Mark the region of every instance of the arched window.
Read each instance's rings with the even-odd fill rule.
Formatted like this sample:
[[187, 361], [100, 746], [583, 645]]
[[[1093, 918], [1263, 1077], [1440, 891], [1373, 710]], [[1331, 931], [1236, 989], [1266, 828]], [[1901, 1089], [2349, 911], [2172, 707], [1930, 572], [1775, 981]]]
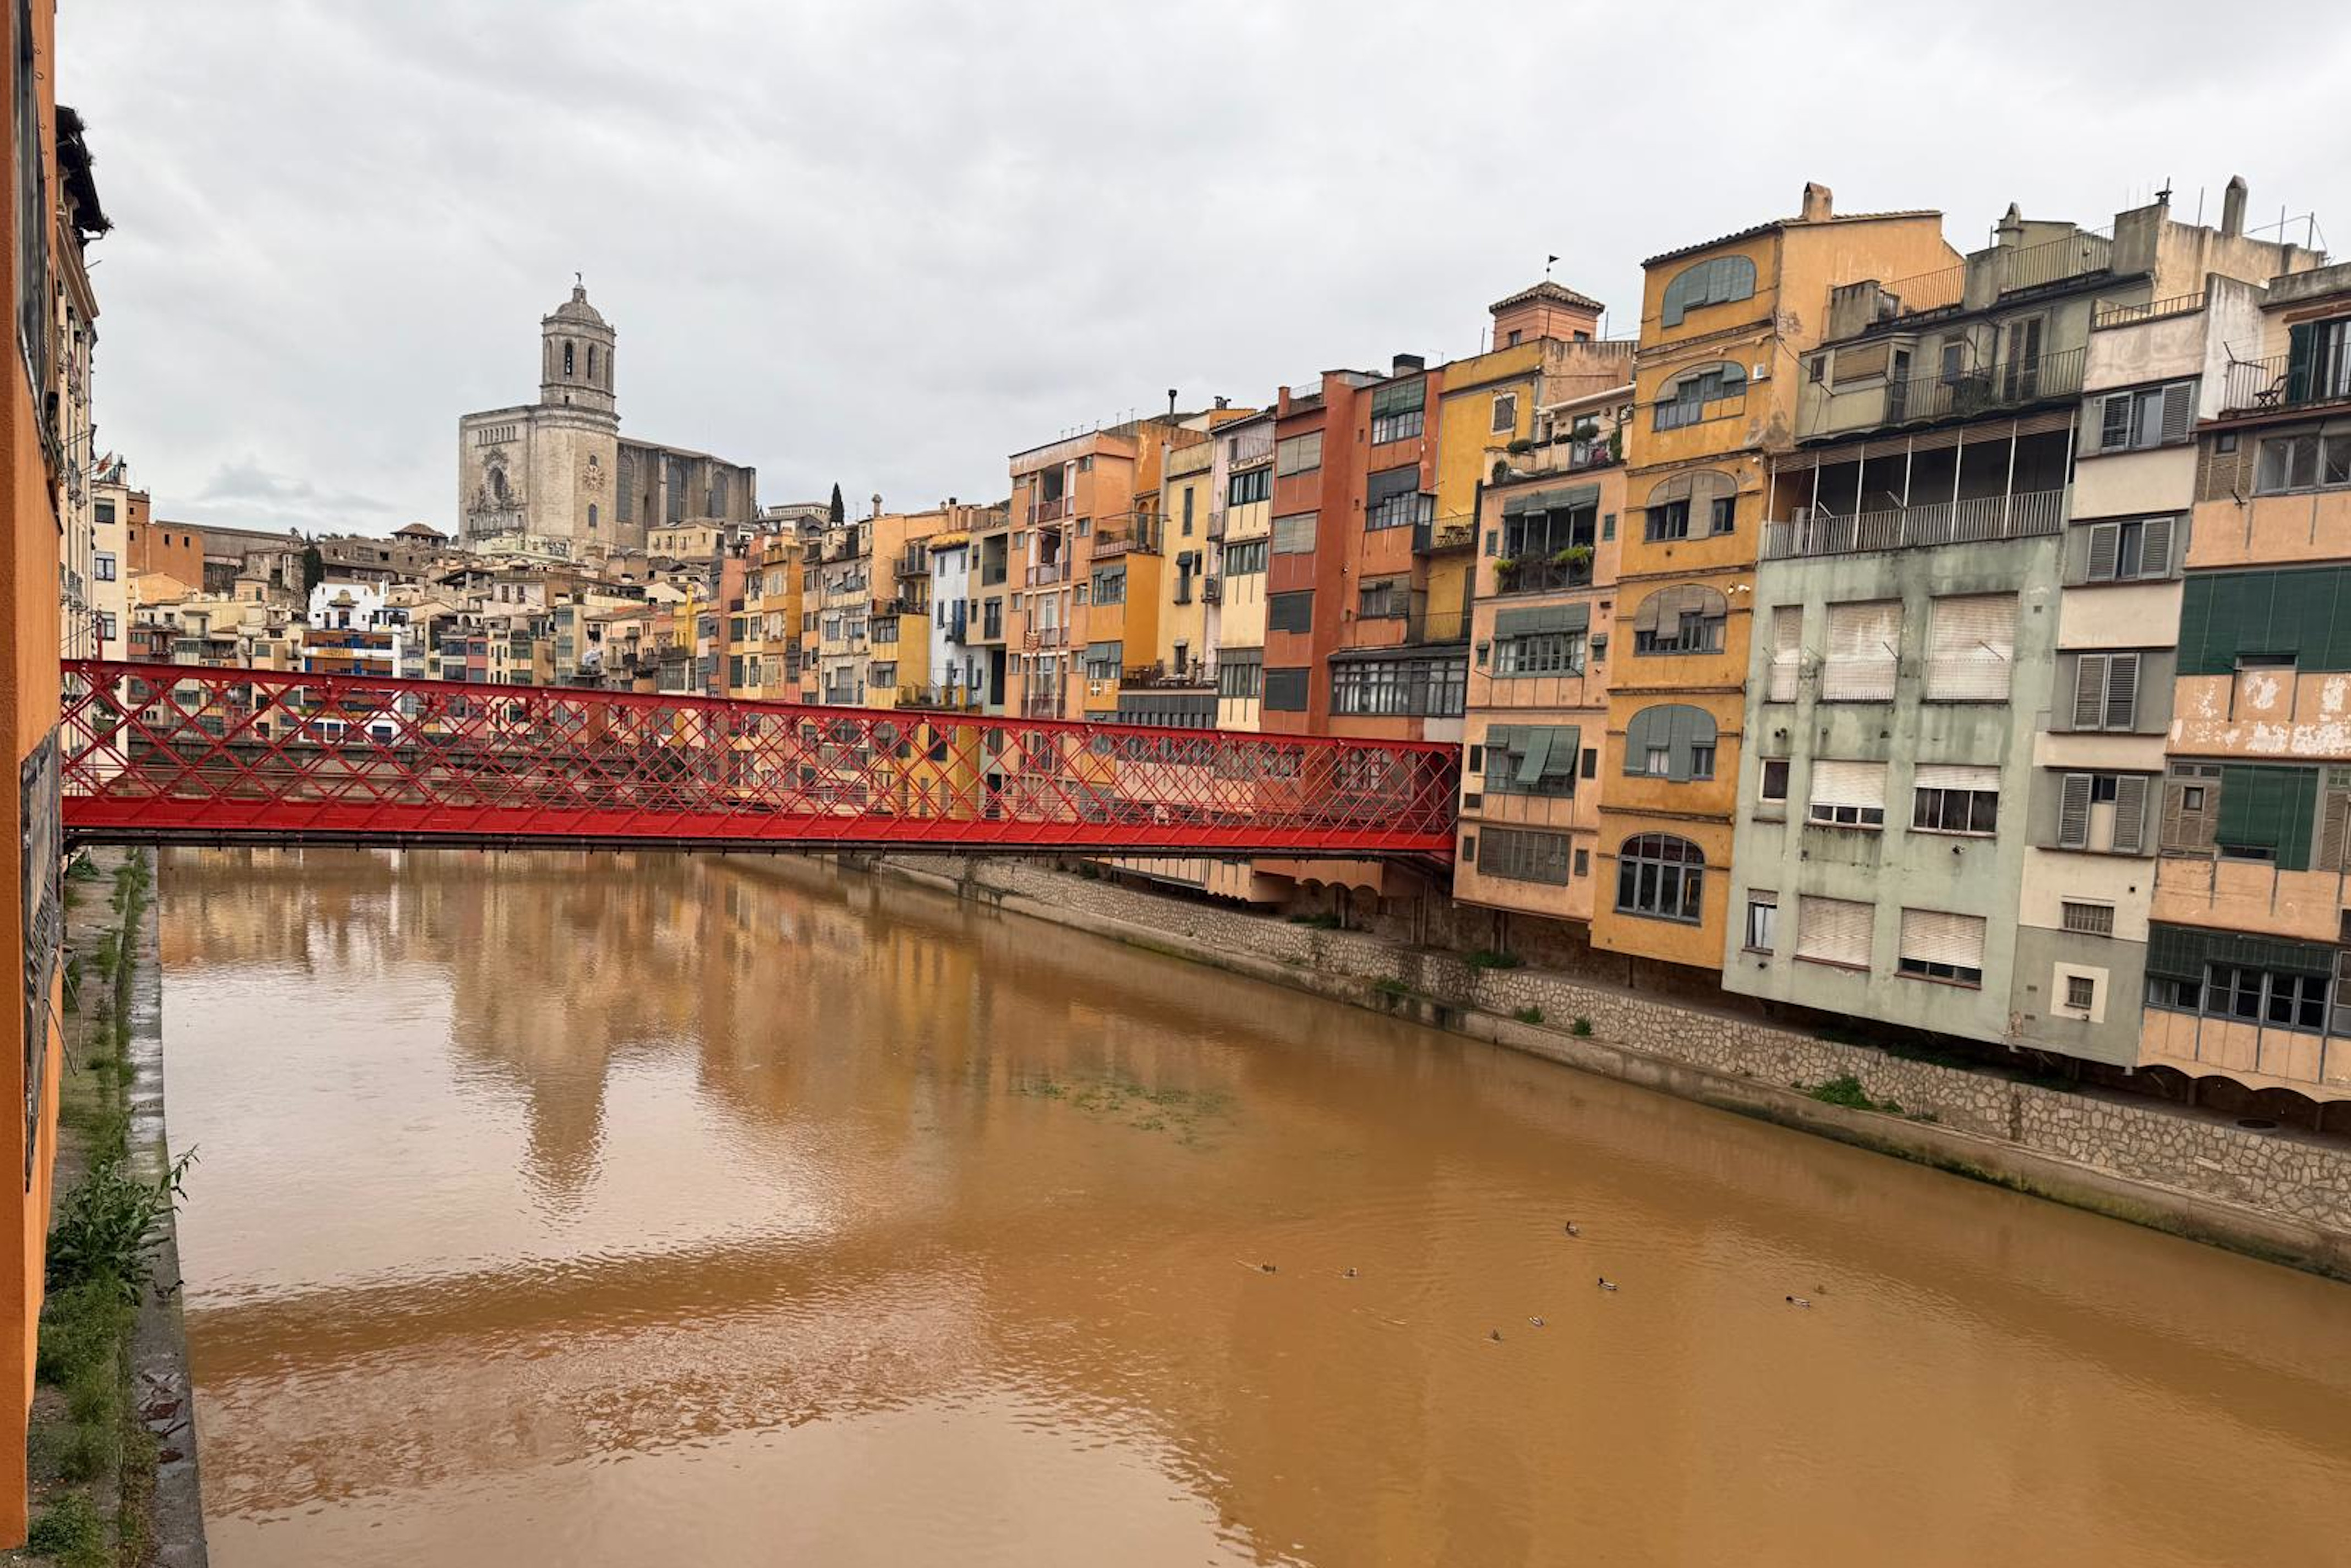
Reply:
[[1730, 254], [1697, 262], [1668, 281], [1661, 304], [1660, 325], [1670, 327], [1680, 325], [1688, 310], [1751, 297], [1755, 291], [1757, 271], [1751, 258]]
[[1743, 367], [1729, 361], [1718, 361], [1685, 371], [1662, 386], [1653, 410], [1653, 429], [1662, 431], [1691, 425], [1732, 410], [1719, 406], [1731, 399], [1743, 399], [1747, 378]]
[[1629, 775], [1657, 777], [1677, 782], [1712, 779], [1715, 774], [1717, 728], [1714, 719], [1701, 709], [1683, 704], [1662, 704], [1639, 710], [1627, 724], [1623, 771]]
[[1645, 511], [1645, 538], [1651, 543], [1730, 533], [1735, 527], [1737, 484], [1732, 476], [1715, 470], [1695, 470], [1671, 475], [1652, 487]]
[[1626, 840], [1620, 848], [1616, 910], [1651, 918], [1695, 923], [1701, 919], [1705, 856], [1698, 845], [1667, 834], [1643, 834]]
[[1721, 592], [1703, 584], [1677, 584], [1656, 590], [1642, 602], [1633, 616], [1635, 655], [1665, 655], [1715, 652], [1723, 650], [1729, 603]]
[[598, 528], [600, 515], [598, 504], [590, 503], [587, 510], [587, 525], [592, 531]]
[[566, 341], [563, 346], [563, 375], [567, 379], [574, 375], [574, 358], [575, 347], [571, 342]]

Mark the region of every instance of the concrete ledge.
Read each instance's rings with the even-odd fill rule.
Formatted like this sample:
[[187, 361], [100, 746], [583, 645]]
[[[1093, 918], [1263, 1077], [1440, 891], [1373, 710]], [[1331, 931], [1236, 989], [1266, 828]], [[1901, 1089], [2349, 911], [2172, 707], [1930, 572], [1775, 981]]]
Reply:
[[2289, 1216], [2114, 1172], [1954, 1127], [1825, 1103], [1800, 1090], [1749, 1075], [1721, 1072], [1344, 974], [1222, 949], [1185, 935], [1102, 913], [1064, 909], [982, 882], [892, 861], [877, 861], [863, 868], [1011, 913], [1474, 1038], [1638, 1086], [1879, 1152], [2043, 1199], [2331, 1277], [2351, 1281], [2351, 1236]]

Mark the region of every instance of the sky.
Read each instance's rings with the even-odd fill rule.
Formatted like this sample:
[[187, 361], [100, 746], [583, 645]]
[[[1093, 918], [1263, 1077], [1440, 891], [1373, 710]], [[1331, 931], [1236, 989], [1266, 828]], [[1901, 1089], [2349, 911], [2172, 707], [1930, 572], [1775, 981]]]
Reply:
[[2221, 185], [2242, 173], [2256, 224], [2309, 213], [2351, 254], [2351, 149], [2339, 84], [2351, 78], [2351, 8], [2288, 0], [2227, 31], [2210, 3], [1877, 5], [1261, 0], [1163, 5], [762, 0], [60, 0], [59, 99], [81, 109], [112, 232], [96, 243], [98, 450], [122, 452], [162, 518], [257, 527], [381, 533], [418, 519], [455, 531], [459, 415], [536, 400], [538, 324], [580, 275], [617, 334], [623, 431], [757, 465], [762, 503], [881, 494], [893, 510], [1005, 495], [1008, 453], [1166, 404], [1259, 403], [1329, 368], [1477, 353], [1489, 305], [1544, 273], [1614, 306], [1610, 331], [1635, 329], [1642, 257], [1794, 212], [1806, 180], [1831, 186], [1839, 211], [1938, 208], [1955, 246], [1978, 248], [2006, 205], [2095, 227], [2169, 182], [2178, 214], [2217, 221]]

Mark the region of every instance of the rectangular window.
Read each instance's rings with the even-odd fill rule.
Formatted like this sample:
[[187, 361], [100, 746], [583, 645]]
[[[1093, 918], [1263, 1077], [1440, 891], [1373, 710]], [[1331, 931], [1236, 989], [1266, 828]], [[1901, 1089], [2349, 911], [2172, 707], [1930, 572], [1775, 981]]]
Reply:
[[1573, 795], [1581, 733], [1576, 726], [1495, 726], [1490, 728], [1470, 770], [1482, 775], [1482, 788], [1489, 794]]
[[1981, 917], [1907, 908], [1902, 910], [1898, 969], [1902, 974], [1974, 986], [1981, 983], [1986, 920]]
[[2074, 673], [2072, 728], [2077, 731], [2131, 731], [2137, 727], [2136, 698], [2138, 686], [2140, 657], [2139, 653], [2079, 654]]
[[1562, 887], [1570, 881], [1570, 836], [1564, 834], [1510, 830], [1489, 826], [1485, 828], [1478, 863], [1482, 873], [1496, 877]]
[[2164, 579], [2172, 575], [2174, 541], [2183, 519], [2169, 515], [2087, 524], [2083, 581], [2095, 583]]
[[1318, 521], [1318, 513], [1307, 512], [1275, 517], [1271, 522], [1271, 554], [1310, 554], [1315, 549]]
[[1996, 767], [1919, 764], [1915, 771], [1912, 829], [1919, 831], [1987, 836], [1996, 832], [2000, 790], [2000, 773]]
[[1311, 590], [1273, 594], [1268, 599], [1267, 629], [1270, 632], [1303, 633], [1311, 629], [1314, 592]]
[[1304, 668], [1266, 668], [1263, 677], [1263, 705], [1268, 711], [1303, 712], [1308, 709], [1310, 670]]
[[1219, 697], [1243, 700], [1255, 699], [1261, 694], [1263, 681], [1262, 653], [1258, 650], [1226, 649], [1223, 653], [1217, 667]]
[[1768, 953], [1775, 951], [1778, 901], [1776, 892], [1750, 889], [1748, 899], [1743, 946], [1746, 950]]
[[1795, 701], [1801, 668], [1801, 639], [1803, 612], [1801, 605], [1776, 606], [1771, 612], [1771, 651], [1767, 680], [1767, 701]]
[[2068, 932], [2111, 937], [2114, 930], [2114, 907], [2110, 904], [2064, 899], [2062, 903], [2062, 928]]
[[1936, 597], [1930, 601], [1929, 643], [1924, 695], [1930, 701], [2005, 701], [2010, 696], [2018, 603], [2014, 594]]
[[2098, 401], [2099, 452], [2136, 450], [2188, 441], [2194, 416], [2195, 381], [2179, 381], [2165, 386], [2105, 395]]
[[1895, 693], [1902, 607], [1900, 599], [1836, 603], [1828, 606], [1828, 637], [1820, 695], [1823, 701], [1888, 701]]
[[2080, 1012], [2090, 1012], [2095, 1008], [2096, 983], [2093, 977], [2082, 975], [2070, 975], [2065, 978], [2065, 1007], [2070, 1011]]
[[1812, 765], [1808, 820], [1814, 825], [1876, 829], [1883, 826], [1885, 813], [1886, 763], [1878, 762], [1815, 759]]
[[1867, 903], [1808, 895], [1799, 896], [1796, 957], [1801, 960], [1866, 971], [1870, 963], [1874, 906]]
[[1319, 470], [1322, 461], [1323, 431], [1316, 431], [1281, 440], [1277, 446], [1276, 472], [1284, 477]]
[[117, 558], [113, 554], [99, 553], [92, 558], [95, 581], [117, 581], [118, 568]]
[[1223, 547], [1223, 572], [1228, 576], [1259, 575], [1266, 572], [1268, 562], [1268, 540], [1263, 537], [1229, 543]]
[[1373, 530], [1413, 525], [1433, 515], [1434, 497], [1419, 491], [1420, 473], [1417, 465], [1408, 465], [1374, 472], [1368, 477], [1365, 504], [1365, 528]]
[[1374, 445], [1416, 437], [1423, 432], [1426, 385], [1425, 379], [1416, 377], [1408, 382], [1392, 382], [1374, 389], [1371, 400], [1369, 441]]
[[1499, 679], [1551, 675], [1581, 675], [1585, 669], [1586, 639], [1583, 632], [1555, 632], [1498, 639], [1495, 646], [1492, 674]]
[[1270, 493], [1270, 470], [1261, 468], [1233, 474], [1228, 479], [1228, 503], [1231, 506], [1239, 506], [1268, 500]]
[[1686, 498], [1649, 507], [1645, 510], [1645, 539], [1649, 542], [1684, 540], [1690, 536], [1690, 502]]
[[1791, 764], [1787, 758], [1765, 758], [1760, 763], [1759, 800], [1769, 803], [1785, 803], [1788, 797]]
[[1334, 715], [1459, 717], [1465, 707], [1467, 662], [1465, 659], [1442, 657], [1377, 659], [1352, 659], [1332, 665], [1332, 698]]
[[2146, 810], [2150, 781], [2144, 774], [2069, 774], [2061, 780], [2057, 847], [2132, 855], [2143, 853]]
[[1512, 434], [1516, 430], [1518, 397], [1516, 393], [1501, 393], [1494, 396], [1491, 402], [1489, 433]]

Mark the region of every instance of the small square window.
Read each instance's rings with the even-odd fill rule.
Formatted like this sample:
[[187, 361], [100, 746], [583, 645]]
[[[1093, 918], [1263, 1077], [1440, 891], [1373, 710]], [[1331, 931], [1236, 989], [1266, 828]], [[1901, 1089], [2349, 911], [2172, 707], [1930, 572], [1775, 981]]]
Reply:
[[1790, 760], [1767, 758], [1762, 761], [1759, 794], [1761, 800], [1784, 803], [1788, 797], [1790, 769]]
[[2066, 1006], [2072, 1010], [2087, 1012], [2095, 1004], [2095, 982], [2093, 977], [2075, 975], [2066, 977]]

